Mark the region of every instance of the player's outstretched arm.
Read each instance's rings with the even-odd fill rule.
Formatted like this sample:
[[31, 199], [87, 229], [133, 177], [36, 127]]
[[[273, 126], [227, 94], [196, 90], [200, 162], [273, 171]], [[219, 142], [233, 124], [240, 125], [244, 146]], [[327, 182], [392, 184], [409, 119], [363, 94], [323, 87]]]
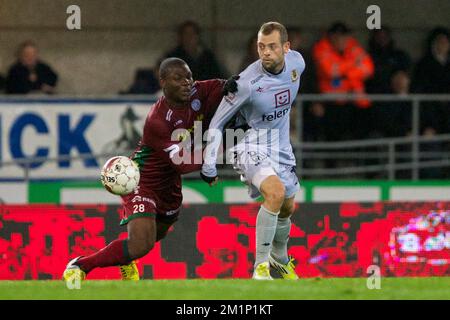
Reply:
[[204, 154], [204, 162], [202, 168], [201, 176], [204, 181], [210, 184], [217, 176], [216, 162], [217, 160], [219, 148], [222, 140], [222, 133], [225, 125], [239, 110], [250, 98], [250, 91], [247, 83], [241, 81], [237, 81], [238, 85], [238, 92], [234, 94], [231, 93], [226, 96], [224, 96], [217, 110], [212, 119], [208, 129], [206, 138], [207, 140], [207, 145]]

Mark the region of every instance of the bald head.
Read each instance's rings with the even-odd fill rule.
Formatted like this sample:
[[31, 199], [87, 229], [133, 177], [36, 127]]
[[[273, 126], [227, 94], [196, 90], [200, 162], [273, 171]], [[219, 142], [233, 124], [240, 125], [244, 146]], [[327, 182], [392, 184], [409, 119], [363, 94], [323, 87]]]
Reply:
[[165, 59], [161, 63], [159, 69], [159, 74], [161, 79], [166, 79], [170, 71], [175, 68], [181, 68], [187, 65], [185, 61], [181, 59], [173, 57]]

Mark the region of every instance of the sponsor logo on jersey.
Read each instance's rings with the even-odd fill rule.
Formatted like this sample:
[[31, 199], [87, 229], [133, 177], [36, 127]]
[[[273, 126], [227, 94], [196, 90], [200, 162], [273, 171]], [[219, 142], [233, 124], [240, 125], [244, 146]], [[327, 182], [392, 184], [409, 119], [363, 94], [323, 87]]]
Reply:
[[191, 106], [194, 111], [199, 111], [201, 107], [201, 103], [199, 99], [195, 99], [191, 102]]
[[252, 80], [251, 81], [251, 85], [252, 85], [258, 82], [263, 76], [264, 75], [259, 75], [258, 77]]
[[291, 78], [292, 82], [293, 82], [297, 81], [299, 77], [298, 74], [297, 70], [295, 69], [291, 71]]
[[156, 205], [155, 201], [149, 198], [145, 197], [143, 197], [142, 200], [144, 202], [148, 202], [150, 203], [156, 207]]
[[286, 108], [282, 110], [274, 110], [273, 112], [265, 114], [263, 114], [262, 119], [262, 121], [266, 121], [270, 122], [283, 117], [290, 111], [290, 108]]
[[289, 90], [285, 90], [275, 94], [275, 108], [284, 107], [282, 106], [290, 105], [290, 92]]
[[137, 202], [141, 202], [142, 201], [142, 197], [140, 196], [136, 196], [130, 201], [133, 203]]
[[156, 207], [156, 205], [155, 201], [147, 197], [143, 197], [139, 195], [138, 195], [134, 197], [133, 198], [131, 201], [132, 203], [141, 202], [148, 202]]

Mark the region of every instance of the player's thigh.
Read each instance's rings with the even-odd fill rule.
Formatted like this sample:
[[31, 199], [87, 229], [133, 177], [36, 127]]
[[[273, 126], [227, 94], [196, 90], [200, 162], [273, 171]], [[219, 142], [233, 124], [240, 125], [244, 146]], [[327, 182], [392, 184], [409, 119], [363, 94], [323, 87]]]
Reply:
[[293, 214], [295, 207], [295, 197], [296, 193], [300, 190], [300, 184], [298, 178], [296, 174], [296, 168], [293, 166], [282, 166], [279, 171], [279, 177], [283, 184], [285, 188], [285, 199], [281, 207], [280, 212], [280, 217], [283, 218], [289, 217]]
[[285, 187], [285, 198], [289, 198], [294, 197], [300, 189], [300, 183], [296, 173], [296, 169], [295, 166], [288, 166], [284, 165], [280, 167], [278, 171], [278, 175], [280, 179]]
[[286, 198], [283, 203], [281, 208], [280, 211], [279, 217], [281, 218], [285, 218], [289, 217], [294, 213], [295, 205], [295, 197], [290, 197], [292, 198]]
[[156, 240], [157, 229], [156, 225], [156, 221], [155, 217], [139, 217], [129, 221], [127, 225], [128, 235], [128, 240], [134, 244], [143, 246], [152, 248]]

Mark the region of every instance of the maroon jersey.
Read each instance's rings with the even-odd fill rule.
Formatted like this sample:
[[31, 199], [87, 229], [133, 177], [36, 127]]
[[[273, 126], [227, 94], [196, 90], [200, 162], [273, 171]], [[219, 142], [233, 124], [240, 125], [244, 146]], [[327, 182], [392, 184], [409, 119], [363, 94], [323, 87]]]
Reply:
[[[181, 186], [181, 175], [201, 169], [201, 164], [187, 163], [175, 164], [172, 159], [175, 152], [182, 156], [182, 147], [180, 153], [175, 149], [182, 138], [178, 141], [172, 141], [172, 132], [177, 129], [185, 129], [189, 132], [193, 144], [194, 121], [202, 121], [202, 132], [208, 129], [209, 123], [222, 99], [223, 80], [196, 81], [192, 88], [190, 102], [182, 107], [171, 107], [164, 96], [159, 99], [149, 113], [146, 119], [143, 132], [143, 136], [136, 150], [131, 158], [138, 164], [140, 171], [140, 177], [139, 188], [134, 193], [123, 197], [124, 202], [130, 201], [137, 204], [131, 199], [138, 194], [139, 198], [145, 197], [155, 204], [155, 213], [161, 214], [165, 212], [177, 209], [181, 204], [182, 199]], [[139, 207], [136, 207], [138, 211], [133, 213], [140, 213]]]

